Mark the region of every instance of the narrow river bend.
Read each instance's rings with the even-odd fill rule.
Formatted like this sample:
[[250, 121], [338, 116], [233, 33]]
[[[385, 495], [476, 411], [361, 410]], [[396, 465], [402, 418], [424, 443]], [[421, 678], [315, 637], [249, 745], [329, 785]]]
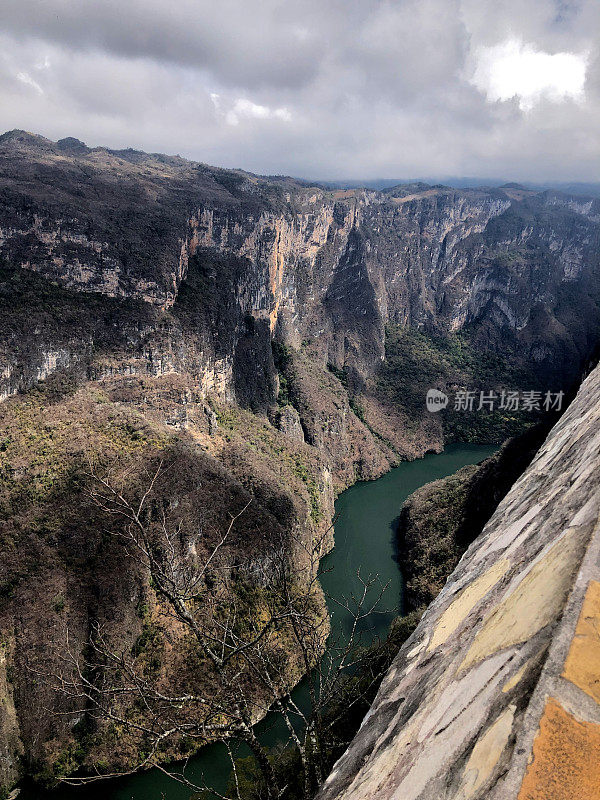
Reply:
[[[366, 640], [385, 636], [392, 620], [402, 610], [402, 576], [395, 558], [394, 523], [407, 496], [426, 483], [452, 474], [465, 465], [477, 463], [495, 452], [497, 446], [450, 445], [443, 453], [404, 463], [375, 481], [358, 483], [341, 494], [336, 503], [335, 548], [324, 559], [323, 588], [329, 597], [341, 599], [361, 590], [356, 574], [359, 569], [363, 578], [376, 574], [383, 585], [388, 585], [382, 604], [388, 613], [378, 613], [369, 620], [364, 633]], [[102, 782], [75, 789], [67, 787], [43, 794], [35, 789], [24, 789], [18, 800], [164, 800], [189, 800], [191, 792], [156, 769], [127, 778]], [[204, 748], [187, 766], [186, 775], [191, 780], [204, 781], [219, 791], [225, 790], [230, 770], [229, 760], [224, 747], [217, 744]], [[272, 745], [288, 739], [280, 717], [270, 714], [256, 727], [262, 741]], [[348, 613], [330, 601], [333, 633], [343, 633], [351, 621]], [[295, 700], [303, 703], [304, 686], [300, 684], [295, 691]]]

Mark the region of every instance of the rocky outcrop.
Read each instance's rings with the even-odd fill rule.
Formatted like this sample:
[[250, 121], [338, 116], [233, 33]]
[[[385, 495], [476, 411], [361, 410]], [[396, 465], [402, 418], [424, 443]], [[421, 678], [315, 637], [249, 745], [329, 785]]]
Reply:
[[[220, 553], [206, 592], [230, 580], [244, 596], [260, 598], [272, 575], [272, 564], [283, 552], [297, 581], [314, 567], [307, 554], [323, 554], [332, 546], [331, 523], [334, 495], [332, 475], [315, 450], [298, 438], [278, 432], [265, 418], [213, 400], [209, 406], [186, 376], [171, 374], [141, 378], [128, 375], [110, 376], [78, 387], [55, 374], [36, 391], [8, 399], [0, 408], [0, 539], [2, 543], [0, 587], [0, 787], [9, 788], [26, 772], [47, 785], [79, 768], [88, 769], [99, 763], [120, 771], [136, 759], [140, 744], [128, 732], [116, 739], [110, 724], [93, 724], [94, 736], [86, 736], [81, 700], [55, 688], [72, 674], [73, 659], [84, 659], [93, 626], [99, 625], [113, 650], [136, 659], [138, 670], [164, 687], [196, 686], [206, 680], [191, 638], [154, 591], [147, 568], [110, 532], [115, 523], [90, 501], [90, 463], [107, 466], [130, 498], [146, 490], [159, 463], [166, 467], [153, 491], [153, 507], [165, 509], [167, 524], [177, 531], [182, 563], [202, 559], [235, 514], [249, 504]], [[174, 741], [165, 759], [186, 755], [184, 741]], [[289, 648], [289, 676], [299, 679], [302, 671]], [[239, 613], [251, 619], [256, 608], [240, 599]], [[265, 713], [257, 697], [256, 719]], [[324, 603], [318, 592], [314, 602]]]
[[358, 735], [333, 770], [319, 795], [320, 800], [362, 800], [366, 798], [401, 798], [405, 800], [530, 800], [541, 798], [597, 797], [600, 784], [595, 758], [600, 734], [600, 697], [598, 693], [598, 587], [600, 583], [600, 401], [600, 367], [583, 382], [574, 402], [551, 432], [530, 466], [509, 492], [397, 656]]
[[275, 424], [283, 433], [297, 441], [304, 442], [304, 433], [298, 412], [294, 407], [288, 404], [284, 406], [275, 413]]

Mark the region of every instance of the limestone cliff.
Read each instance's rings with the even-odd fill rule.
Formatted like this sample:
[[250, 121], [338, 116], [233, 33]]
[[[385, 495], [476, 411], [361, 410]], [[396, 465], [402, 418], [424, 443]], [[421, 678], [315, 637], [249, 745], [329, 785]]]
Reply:
[[404, 800], [529, 800], [600, 796], [597, 750], [600, 739], [598, 601], [600, 581], [600, 400], [600, 367], [585, 380], [574, 402], [551, 432], [531, 464], [509, 492], [397, 656], [359, 733], [333, 770], [319, 796], [320, 800], [353, 800], [393, 798]]
[[[417, 328], [438, 336], [464, 331], [477, 352], [505, 352], [511, 362], [527, 366], [529, 380], [566, 383], [578, 378], [580, 366], [596, 343], [600, 304], [598, 265], [600, 214], [597, 200], [515, 189], [463, 190], [415, 185], [379, 192], [362, 190], [332, 191], [285, 178], [266, 179], [238, 171], [226, 171], [172, 157], [75, 145], [71, 139], [56, 143], [18, 130], [0, 136], [0, 256], [5, 267], [39, 275], [72, 294], [87, 295], [96, 307], [85, 316], [79, 303], [79, 332], [56, 324], [56, 314], [33, 315], [33, 331], [19, 320], [0, 339], [0, 391], [5, 397], [66, 365], [75, 364], [95, 377], [103, 371], [143, 374], [190, 371], [203, 389], [248, 407], [266, 409], [277, 392], [270, 342], [274, 339], [303, 354], [317, 371], [330, 364], [347, 374], [350, 399], [360, 396], [373, 448], [385, 439], [400, 456], [415, 455], [442, 444], [441, 426], [423, 422], [414, 442], [394, 440], [393, 428], [405, 427], [376, 385], [386, 353], [386, 327]], [[17, 287], [13, 280], [5, 294], [8, 299]], [[109, 365], [97, 357], [109, 350]], [[105, 298], [101, 315], [98, 298]]]

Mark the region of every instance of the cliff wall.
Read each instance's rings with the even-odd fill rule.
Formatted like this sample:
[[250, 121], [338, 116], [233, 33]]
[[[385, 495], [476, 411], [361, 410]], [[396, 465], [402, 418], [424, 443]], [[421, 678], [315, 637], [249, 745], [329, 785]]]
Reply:
[[[267, 402], [263, 388], [255, 386], [245, 393], [236, 377], [236, 360], [262, 360], [264, 353], [245, 353], [248, 324], [257, 323], [258, 339], [276, 339], [297, 350], [306, 349], [322, 369], [328, 362], [348, 371], [357, 390], [373, 375], [385, 355], [385, 325], [418, 327], [443, 334], [472, 328], [478, 347], [493, 348], [500, 341], [541, 374], [576, 377], [578, 365], [594, 344], [600, 294], [598, 285], [599, 203], [553, 193], [506, 189], [456, 190], [440, 187], [401, 187], [385, 192], [359, 190], [329, 191], [287, 179], [270, 179], [218, 169], [172, 157], [86, 147], [68, 140], [56, 143], [17, 130], [0, 137], [0, 255], [5, 266], [34, 272], [66, 289], [141, 303], [144, 311], [133, 312], [127, 338], [146, 371], [194, 369], [200, 382], [243, 404]], [[42, 322], [27, 338], [44, 343], [16, 357], [6, 345], [1, 366], [6, 395], [72, 360], [86, 357], [85, 346], [61, 337]], [[181, 287], [196, 289], [196, 316], [193, 321], [194, 346], [186, 346], [190, 331], [177, 305]], [[151, 330], [156, 341], [151, 349], [144, 345]], [[93, 346], [97, 333], [92, 331], [86, 344]]]

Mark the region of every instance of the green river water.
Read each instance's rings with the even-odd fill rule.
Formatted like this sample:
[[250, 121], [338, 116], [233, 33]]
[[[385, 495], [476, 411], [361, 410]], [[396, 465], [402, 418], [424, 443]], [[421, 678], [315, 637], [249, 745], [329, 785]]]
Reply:
[[[395, 555], [395, 522], [406, 497], [425, 483], [452, 474], [465, 465], [479, 462], [493, 453], [496, 446], [450, 445], [442, 454], [430, 454], [419, 460], [403, 463], [375, 481], [358, 483], [341, 494], [336, 502], [335, 547], [322, 562], [324, 570], [321, 582], [328, 597], [341, 599], [361, 590], [356, 573], [359, 569], [363, 578], [376, 574], [382, 586], [388, 584], [380, 611], [366, 622], [362, 644], [378, 636], [385, 637], [391, 621], [402, 609], [402, 577]], [[131, 777], [96, 783], [75, 789], [65, 787], [42, 794], [37, 789], [24, 789], [18, 800], [164, 800], [189, 800], [191, 791], [158, 771], [152, 770]], [[229, 759], [223, 746], [215, 744], [204, 749], [186, 765], [186, 775], [190, 781], [209, 784], [219, 791], [225, 791], [230, 771]], [[270, 713], [256, 728], [264, 744], [274, 745], [287, 739], [287, 733], [280, 718]], [[344, 637], [351, 623], [350, 615], [333, 602], [329, 601], [333, 635]], [[301, 683], [294, 691], [294, 699], [303, 707], [308, 701], [306, 687]]]

